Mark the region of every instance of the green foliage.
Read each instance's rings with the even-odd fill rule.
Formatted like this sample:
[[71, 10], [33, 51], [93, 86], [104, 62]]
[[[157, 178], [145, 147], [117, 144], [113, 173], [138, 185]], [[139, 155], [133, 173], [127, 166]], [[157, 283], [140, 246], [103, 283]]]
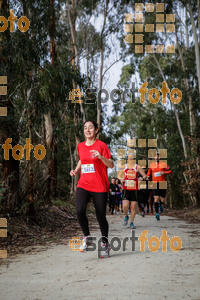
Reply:
[[[75, 133], [80, 142], [84, 140], [82, 127], [83, 121], [83, 115], [80, 105], [72, 103], [68, 100], [70, 91], [74, 88], [74, 83], [82, 90], [89, 88], [98, 88], [99, 81], [100, 51], [100, 35], [99, 20], [101, 21], [105, 2], [101, 0], [84, 0], [78, 1], [74, 12], [70, 1], [70, 11], [73, 22], [76, 18], [76, 45], [79, 57], [79, 65], [72, 66], [73, 54], [73, 45], [65, 0], [54, 1], [55, 19], [55, 50], [57, 54], [57, 58], [52, 64], [50, 56], [50, 38], [53, 32], [50, 16], [53, 8], [47, 0], [14, 0], [8, 1], [1, 14], [8, 18], [10, 9], [14, 9], [17, 18], [25, 15], [29, 18], [31, 25], [27, 32], [23, 33], [18, 30], [12, 33], [8, 31], [1, 33], [0, 48], [0, 65], [1, 75], [8, 75], [8, 94], [0, 99], [3, 106], [8, 106], [8, 116], [4, 118], [0, 117], [0, 132], [1, 144], [5, 138], [12, 137], [15, 144], [24, 144], [30, 130], [32, 134], [32, 144], [45, 144], [44, 115], [50, 112], [54, 135], [54, 142], [57, 146], [57, 151], [47, 150], [47, 156], [43, 162], [33, 160], [34, 195], [36, 199], [36, 207], [44, 204], [43, 194], [45, 173], [51, 155], [55, 156], [57, 163], [57, 184], [59, 188], [57, 197], [65, 197], [63, 191], [67, 191], [66, 200], [70, 195], [71, 180], [69, 173], [72, 166], [71, 158], [75, 167]], [[199, 127], [200, 123], [198, 79], [195, 57], [195, 49], [191, 21], [188, 16], [186, 21], [179, 18], [185, 7], [188, 8], [189, 1], [167, 1], [165, 8], [167, 13], [176, 13], [176, 26], [178, 42], [181, 48], [185, 67], [184, 72], [181, 59], [177, 48], [175, 54], [135, 54], [134, 44], [128, 45], [124, 43], [124, 14], [133, 12], [134, 3], [127, 0], [109, 2], [109, 11], [103, 39], [104, 53], [104, 58], [109, 58], [111, 54], [112, 43], [117, 39], [120, 45], [117, 53], [124, 63], [118, 85], [120, 92], [124, 92], [130, 86], [134, 75], [139, 74], [141, 81], [136, 88], [141, 87], [142, 82], [148, 81], [148, 89], [154, 88], [161, 89], [164, 80], [156, 62], [156, 58], [170, 90], [177, 87], [182, 93], [182, 100], [176, 107], [182, 131], [184, 137], [190, 137], [191, 131], [187, 87], [184, 82], [187, 78], [189, 85], [189, 93], [192, 98], [193, 114], [196, 124], [193, 143], [186, 141], [188, 161], [185, 161], [181, 138], [177, 128], [177, 121], [175, 117], [174, 110], [170, 102], [165, 106], [160, 102], [154, 106], [146, 98], [146, 102], [143, 106], [137, 97], [133, 104], [127, 94], [124, 103], [117, 103], [113, 105], [113, 117], [107, 117], [106, 107], [101, 116], [101, 127], [103, 131], [101, 139], [111, 146], [114, 154], [118, 147], [126, 147], [127, 137], [146, 138], [158, 138], [158, 147], [168, 149], [168, 162], [174, 172], [170, 177], [170, 187], [169, 192], [175, 206], [181, 206], [187, 204], [186, 198], [192, 190], [198, 191], [198, 183], [192, 181], [193, 172], [188, 171], [190, 166], [198, 172], [198, 152], [196, 144], [199, 139]], [[21, 211], [26, 211], [28, 207], [29, 174], [30, 166], [25, 160], [20, 160], [19, 175], [20, 180], [15, 197], [19, 196]], [[165, 44], [167, 35], [155, 33], [144, 34], [144, 44]], [[96, 105], [88, 105], [83, 103], [82, 107], [84, 111], [86, 119], [96, 119]], [[181, 30], [182, 22], [188, 24], [189, 48], [185, 44], [185, 38]], [[155, 23], [156, 12], [145, 14], [144, 25]], [[195, 24], [199, 18], [195, 0], [190, 2], [193, 12]], [[187, 196], [183, 194], [183, 189], [181, 185], [184, 181], [183, 171], [188, 177]], [[9, 187], [0, 188], [0, 200], [3, 201], [3, 196]], [[13, 172], [9, 169], [7, 179], [11, 181]], [[99, 21], [94, 26], [90, 22], [92, 18]], [[54, 205], [62, 205], [56, 197]], [[1, 152], [0, 158], [2, 163], [4, 158]], [[105, 125], [109, 125], [108, 129], [104, 132]], [[5, 179], [1, 173], [1, 182]], [[83, 71], [82, 65], [88, 66]], [[147, 155], [144, 150], [141, 155]], [[156, 4], [157, 0], [150, 2]]]

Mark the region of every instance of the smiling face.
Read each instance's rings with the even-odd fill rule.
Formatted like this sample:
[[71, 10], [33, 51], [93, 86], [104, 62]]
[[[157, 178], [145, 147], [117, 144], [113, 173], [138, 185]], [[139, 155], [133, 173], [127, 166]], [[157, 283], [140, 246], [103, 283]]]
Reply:
[[133, 161], [134, 159], [134, 155], [133, 154], [129, 154], [128, 157], [128, 161]]
[[87, 139], [91, 139], [95, 138], [96, 134], [98, 131], [98, 129], [95, 130], [95, 128], [93, 124], [94, 123], [88, 122], [86, 122], [84, 126], [84, 134], [86, 138]]

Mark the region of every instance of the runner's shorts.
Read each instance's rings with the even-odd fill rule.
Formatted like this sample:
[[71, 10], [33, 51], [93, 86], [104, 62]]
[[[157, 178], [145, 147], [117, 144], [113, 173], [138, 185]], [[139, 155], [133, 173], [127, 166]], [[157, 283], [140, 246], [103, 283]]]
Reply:
[[153, 193], [153, 196], [160, 196], [164, 198], [166, 197], [166, 189], [162, 189], [156, 188], [158, 189], [152, 189]]
[[123, 190], [123, 200], [136, 201], [138, 201], [138, 190]]

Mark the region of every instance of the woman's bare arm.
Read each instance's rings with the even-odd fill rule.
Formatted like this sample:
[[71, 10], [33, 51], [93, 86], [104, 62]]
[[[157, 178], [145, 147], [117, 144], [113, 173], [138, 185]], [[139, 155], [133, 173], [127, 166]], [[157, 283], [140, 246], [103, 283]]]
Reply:
[[75, 169], [76, 170], [71, 170], [70, 173], [71, 176], [74, 176], [80, 171], [81, 167], [81, 162], [79, 159], [79, 161]]
[[113, 168], [114, 166], [113, 160], [111, 158], [107, 159], [104, 157], [102, 155], [100, 159], [104, 162], [103, 163], [109, 168]]
[[108, 159], [104, 157], [96, 150], [90, 150], [91, 153], [92, 151], [93, 156], [97, 157], [98, 158], [109, 168], [113, 168], [114, 166], [113, 160], [110, 158]]

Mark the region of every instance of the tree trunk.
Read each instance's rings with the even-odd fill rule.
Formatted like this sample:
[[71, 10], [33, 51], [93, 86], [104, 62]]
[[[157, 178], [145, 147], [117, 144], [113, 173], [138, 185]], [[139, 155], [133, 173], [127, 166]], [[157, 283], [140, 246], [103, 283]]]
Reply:
[[197, 33], [194, 20], [192, 8], [190, 3], [190, 1], [188, 5], [189, 9], [189, 13], [192, 26], [193, 36], [194, 34], [195, 51], [196, 62], [197, 72], [198, 82], [199, 98], [199, 106], [200, 104], [200, 57], [199, 46]]
[[[189, 83], [187, 77], [184, 77], [184, 86], [185, 84], [188, 99], [189, 107], [189, 114], [190, 128], [190, 132], [192, 138], [196, 129], [196, 125], [195, 118], [193, 110], [193, 106], [192, 99], [190, 91]], [[178, 39], [177, 33], [176, 31], [176, 36], [177, 46], [179, 53], [181, 61], [182, 67], [184, 74], [186, 71], [183, 56], [181, 48], [179, 44]]]
[[[72, 52], [73, 54], [72, 65], [75, 69], [76, 66], [80, 72], [79, 58], [78, 49], [77, 50], [76, 39], [76, 1], [72, 0], [72, 9], [73, 13], [72, 16], [71, 16], [69, 4], [69, 0], [67, 0], [67, 12], [70, 26], [71, 38]], [[82, 103], [81, 102], [81, 98], [80, 96], [79, 101], [80, 108], [82, 115], [83, 119], [83, 123], [84, 123], [86, 119], [85, 115], [85, 111]], [[74, 82], [73, 86], [74, 89], [78, 89], [80, 87]]]
[[[186, 160], [188, 156], [187, 155], [186, 145], [185, 140], [180, 123], [179, 117], [174, 103], [172, 103], [172, 107], [173, 106], [176, 119], [177, 123], [178, 130], [182, 141], [182, 145], [184, 153], [185, 160]], [[161, 68], [161, 67], [157, 59], [156, 60], [156, 56], [154, 54], [154, 58], [156, 62], [161, 74], [164, 81], [166, 82], [166, 80]], [[193, 204], [196, 200], [195, 197], [193, 197], [191, 193], [189, 193], [191, 201]], [[184, 173], [184, 177], [187, 184], [188, 182], [187, 178]], [[189, 166], [189, 171], [191, 171], [190, 168]]]
[[[102, 88], [103, 78], [103, 72], [104, 54], [104, 47], [103, 36], [105, 28], [107, 16], [109, 0], [106, 0], [106, 3], [104, 7], [104, 19], [102, 28], [100, 36], [100, 49], [101, 61], [100, 70], [99, 87], [99, 92]], [[97, 99], [97, 123], [100, 130], [101, 118], [101, 99]], [[99, 138], [100, 134], [98, 132], [97, 138]]]
[[[73, 158], [71, 148], [71, 142], [69, 136], [68, 137], [68, 143], [70, 156], [71, 168], [72, 171], [74, 169]], [[74, 191], [74, 178], [72, 175], [72, 180], [71, 184], [70, 193], [72, 195]]]
[[[72, 51], [72, 64], [73, 68], [77, 68], [76, 67], [80, 70], [79, 61], [79, 56], [77, 47], [76, 42], [76, 9], [77, 4], [75, 0], [72, 0], [72, 14], [71, 16], [69, 4], [69, 0], [67, 0], [67, 12], [70, 26]], [[79, 133], [77, 127], [78, 129], [79, 119], [78, 108], [76, 103], [74, 103], [74, 115], [75, 135], [75, 141], [74, 158], [77, 164], [79, 160], [78, 158], [77, 147], [80, 141], [78, 137]], [[79, 99], [80, 112], [81, 111], [83, 122], [84, 123], [86, 119], [85, 111], [81, 102], [81, 96]], [[78, 178], [78, 173], [72, 180], [73, 191], [75, 192], [77, 184]], [[79, 89], [79, 86], [75, 83], [77, 82], [73, 81], [73, 89]]]
[[[9, 160], [5, 160], [3, 156], [2, 169], [2, 178], [3, 182], [2, 183], [3, 187], [9, 188], [4, 194], [3, 192], [2, 211], [4, 208], [5, 212], [14, 212], [20, 205], [20, 199], [18, 191], [19, 189], [19, 161], [14, 159], [12, 154], [12, 150], [9, 150]], [[12, 99], [7, 100], [9, 101], [4, 101], [2, 105], [7, 107], [10, 121], [9, 123], [3, 124], [5, 118], [9, 118], [7, 117], [0, 117], [1, 124], [0, 129], [0, 143], [3, 145], [8, 138], [13, 138], [12, 144], [11, 142], [13, 148], [16, 145], [19, 139], [19, 137], [17, 133], [14, 115], [14, 108], [13, 104]], [[6, 32], [0, 34], [0, 65], [7, 65], [7, 57], [2, 56], [1, 52], [3, 49], [3, 47], [7, 47], [10, 39], [10, 34], [9, 30], [4, 31]], [[9, 1], [5, 0], [0, 0], [0, 15], [4, 17], [9, 10]], [[8, 73], [6, 74], [0, 74], [0, 76], [7, 76], [8, 86], [9, 89], [9, 84], [10, 78], [14, 75]], [[7, 96], [0, 96], [0, 107], [2, 101]], [[10, 132], [15, 133], [15, 137], [10, 136]]]
[[[182, 130], [180, 123], [178, 114], [174, 103], [172, 103], [172, 107], [173, 107], [176, 119], [178, 129], [180, 137], [181, 137], [182, 145], [185, 159], [187, 159], [187, 153], [185, 140]], [[164, 75], [160, 65], [155, 55], [154, 54], [154, 58], [158, 67], [160, 72], [163, 79], [163, 81], [167, 82]]]
[[[48, 197], [48, 201], [50, 201], [49, 196], [51, 195], [56, 196], [57, 186], [57, 141], [55, 135], [53, 131], [53, 123], [51, 115], [51, 111], [48, 111], [48, 113], [44, 115], [45, 123], [45, 132], [46, 146], [49, 150], [49, 153], [47, 153], [47, 163], [46, 172], [48, 169], [48, 173], [47, 175], [45, 171], [45, 177], [48, 177], [47, 183], [47, 193], [46, 197]], [[50, 6], [50, 22], [49, 26], [50, 46], [50, 51], [51, 65], [53, 66], [55, 65], [57, 61], [57, 57], [55, 39], [55, 13], [54, 0], [49, 0]], [[52, 96], [52, 100], [53, 106], [55, 109], [56, 105], [55, 94], [53, 92]]]
[[[33, 216], [34, 215], [35, 215], [34, 201], [33, 188], [33, 181], [34, 183], [33, 176], [33, 160], [32, 153], [30, 154], [29, 171], [29, 194], [28, 192], [29, 207], [28, 214]], [[28, 128], [29, 134], [30, 144], [32, 144], [32, 128], [31, 117], [29, 109], [29, 101], [31, 94], [31, 87], [28, 91], [26, 90], [24, 91], [24, 95], [27, 107], [27, 111], [28, 121]]]
[[55, 40], [55, 13], [54, 0], [49, 0], [50, 2], [50, 24], [49, 28], [50, 36], [50, 53], [51, 61], [51, 65], [54, 65], [57, 59], [56, 47]]
[[188, 20], [187, 11], [185, 7], [185, 28], [186, 42], [186, 48], [188, 51], [189, 45], [189, 40], [188, 31], [187, 18]]
[[198, 24], [199, 38], [199, 48], [200, 46], [200, 0], [197, 0], [198, 12]]
[[50, 149], [52, 148], [53, 136], [53, 127], [52, 123], [51, 112], [49, 111], [48, 113], [44, 115], [45, 125], [45, 131], [46, 135], [45, 133], [46, 146], [49, 150]]

